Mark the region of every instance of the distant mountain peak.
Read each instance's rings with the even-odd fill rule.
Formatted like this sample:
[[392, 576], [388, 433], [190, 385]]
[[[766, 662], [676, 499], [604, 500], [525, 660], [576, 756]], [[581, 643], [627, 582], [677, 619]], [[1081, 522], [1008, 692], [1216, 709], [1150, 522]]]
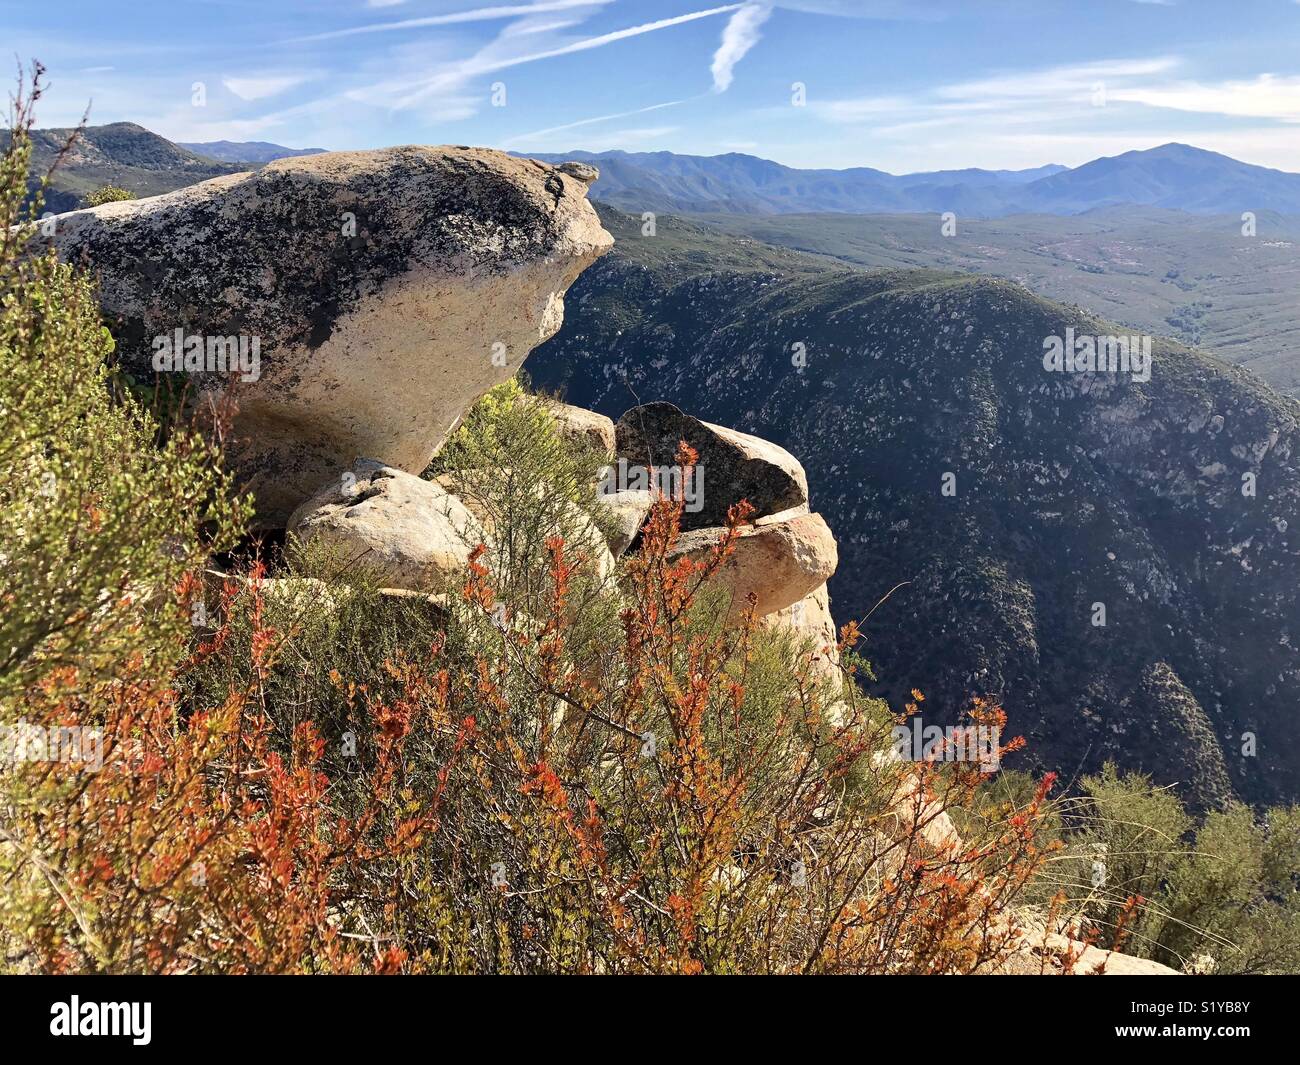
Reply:
[[897, 175], [864, 166], [844, 169], [800, 169], [737, 151], [713, 156], [681, 155], [669, 152], [582, 151], [534, 156], [552, 163], [577, 158], [600, 164], [602, 177], [593, 187], [593, 198], [628, 211], [656, 210], [689, 213], [772, 214], [831, 212], [859, 214], [954, 212], [963, 216], [994, 217], [1020, 213], [1074, 214], [1119, 203], [1161, 207], [1199, 213], [1237, 213], [1248, 209], [1300, 214], [1300, 176], [1249, 164], [1215, 152], [1176, 142], [1096, 159], [1075, 168], [1054, 164], [1023, 170], [967, 168]]
[[223, 140], [208, 142], [185, 142], [181, 146], [200, 155], [226, 162], [266, 163], [276, 159], [325, 153], [326, 149], [314, 148], [295, 149], [270, 142], [260, 141], [237, 142]]

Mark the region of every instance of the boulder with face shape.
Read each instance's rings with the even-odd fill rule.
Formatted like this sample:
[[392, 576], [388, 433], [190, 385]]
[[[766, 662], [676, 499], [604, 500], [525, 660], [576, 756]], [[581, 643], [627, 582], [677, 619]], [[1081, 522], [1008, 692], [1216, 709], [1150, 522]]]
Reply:
[[[158, 365], [169, 371], [173, 354], [199, 394], [234, 387], [239, 410], [225, 452], [241, 482], [256, 493], [259, 523], [278, 526], [317, 487], [359, 456], [379, 455], [391, 466], [417, 474], [477, 396], [516, 372], [527, 353], [562, 324], [564, 291], [585, 267], [613, 245], [586, 198], [586, 183], [548, 165], [482, 149], [416, 146], [279, 159], [259, 171], [225, 176], [157, 197], [58, 215], [52, 240], [63, 260], [84, 265], [99, 278], [103, 310], [124, 368], [139, 380], [152, 381]], [[239, 384], [225, 371], [233, 360]]]

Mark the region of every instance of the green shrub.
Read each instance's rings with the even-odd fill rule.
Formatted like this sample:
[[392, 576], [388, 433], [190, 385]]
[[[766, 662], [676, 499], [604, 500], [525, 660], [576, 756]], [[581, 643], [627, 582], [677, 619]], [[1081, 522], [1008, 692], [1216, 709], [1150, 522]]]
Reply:
[[179, 430], [161, 442], [159, 427], [147, 408], [116, 385], [108, 364], [114, 342], [101, 321], [92, 281], [32, 244], [40, 198], [23, 214], [31, 149], [31, 105], [40, 90], [37, 81], [30, 96], [18, 95], [11, 138], [0, 163], [0, 566], [6, 573], [0, 600], [0, 699], [10, 700], [51, 668], [73, 664], [85, 683], [108, 677], [125, 657], [142, 651], [175, 653], [182, 645], [176, 626], [185, 624], [171, 592], [184, 574], [202, 566], [208, 551], [230, 542], [242, 510], [226, 501], [226, 481], [217, 469], [215, 452], [195, 433]]
[[[1109, 763], [1098, 776], [1083, 778], [1081, 796], [1059, 800], [1043, 819], [1062, 839], [1063, 848], [1049, 860], [1024, 897], [1046, 911], [1053, 904], [1063, 920], [1080, 920], [1082, 933], [1108, 945], [1119, 932], [1124, 951], [1188, 971], [1279, 974], [1300, 971], [1300, 807], [1275, 808], [1257, 813], [1239, 803], [1207, 814], [1198, 824], [1172, 788], [1157, 788], [1143, 774], [1121, 774]], [[1005, 786], [1012, 792], [1024, 791], [1024, 781], [1014, 779]]]
[[104, 185], [94, 190], [86, 196], [87, 206], [96, 207], [107, 203], [131, 200], [135, 198], [134, 194], [122, 187], [111, 185]]

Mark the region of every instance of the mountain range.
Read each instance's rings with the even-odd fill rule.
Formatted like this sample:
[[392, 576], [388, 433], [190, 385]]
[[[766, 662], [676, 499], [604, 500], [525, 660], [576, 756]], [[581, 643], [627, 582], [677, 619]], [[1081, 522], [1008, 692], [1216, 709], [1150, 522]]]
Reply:
[[[124, 188], [138, 197], [153, 196], [217, 176], [248, 169], [196, 154], [132, 122], [84, 127], [54, 175], [51, 187], [46, 193], [45, 207], [57, 213], [85, 206], [87, 194], [107, 184]], [[32, 182], [45, 174], [75, 130], [70, 127], [33, 130]], [[8, 134], [0, 131], [0, 143], [7, 143]]]
[[772, 214], [811, 212], [883, 213], [894, 212], [940, 212], [989, 217], [1025, 212], [1072, 214], [1117, 204], [1153, 206], [1202, 213], [1282, 212], [1300, 214], [1300, 175], [1239, 162], [1227, 156], [1186, 145], [1172, 144], [1095, 160], [1073, 169], [1054, 164], [1024, 171], [951, 170], [895, 176], [876, 169], [799, 170], [753, 156], [735, 153], [704, 157], [661, 152], [631, 153], [621, 151], [552, 153], [533, 156], [553, 163], [575, 159], [595, 164], [601, 172], [591, 197], [632, 213], [655, 211]]
[[326, 149], [318, 148], [295, 149], [265, 141], [239, 142], [222, 140], [209, 142], [177, 142], [181, 147], [202, 156], [227, 162], [264, 163], [277, 159], [324, 153]]
[[1246, 233], [1239, 215], [1192, 214], [1163, 208], [1120, 205], [1068, 216], [1039, 214], [959, 220], [955, 233], [946, 236], [938, 217], [928, 214], [856, 215], [852, 214], [696, 215], [691, 218], [738, 238], [776, 244], [859, 268], [939, 268], [1002, 277], [1056, 300], [1080, 305], [1144, 333], [1168, 335], [1252, 370], [1271, 386], [1292, 396], [1300, 392], [1300, 242], [1300, 216], [1260, 210]]
[[[1252, 165], [1187, 145], [1171, 144], [1095, 160], [1072, 169], [1056, 164], [1024, 170], [959, 169], [896, 175], [865, 167], [840, 170], [798, 169], [749, 155], [691, 156], [668, 152], [532, 153], [548, 162], [589, 161], [600, 169], [591, 197], [637, 215], [645, 211], [755, 215], [825, 212], [859, 214], [952, 212], [960, 218], [997, 217], [1026, 212], [1071, 215], [1122, 204], [1239, 216], [1244, 212], [1300, 214], [1300, 175]], [[56, 180], [52, 210], [72, 209], [97, 185], [117, 184], [138, 195], [152, 195], [223, 173], [260, 166], [279, 157], [320, 153], [320, 148], [295, 149], [268, 142], [172, 142], [134, 123], [86, 127], [82, 141]], [[37, 130], [37, 173], [51, 158], [70, 130]]]

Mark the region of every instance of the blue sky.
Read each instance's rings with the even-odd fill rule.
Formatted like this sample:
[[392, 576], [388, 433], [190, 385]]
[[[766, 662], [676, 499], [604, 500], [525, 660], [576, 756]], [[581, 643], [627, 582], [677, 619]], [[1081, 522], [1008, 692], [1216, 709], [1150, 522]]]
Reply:
[[[4, 52], [45, 62], [53, 85], [38, 116], [41, 125], [72, 125], [89, 103], [91, 123], [133, 120], [175, 140], [254, 140], [338, 149], [413, 143], [477, 144], [535, 152], [618, 148], [708, 154], [741, 151], [804, 167], [871, 166], [895, 172], [970, 166], [1025, 167], [1051, 162], [1070, 164], [1177, 139], [1265, 165], [1300, 171], [1300, 3], [1295, 0], [795, 0], [737, 4], [660, 0], [145, 0], [113, 3], [63, 0], [9, 5], [0, 16]], [[793, 84], [804, 85], [804, 105], [794, 102]]]

